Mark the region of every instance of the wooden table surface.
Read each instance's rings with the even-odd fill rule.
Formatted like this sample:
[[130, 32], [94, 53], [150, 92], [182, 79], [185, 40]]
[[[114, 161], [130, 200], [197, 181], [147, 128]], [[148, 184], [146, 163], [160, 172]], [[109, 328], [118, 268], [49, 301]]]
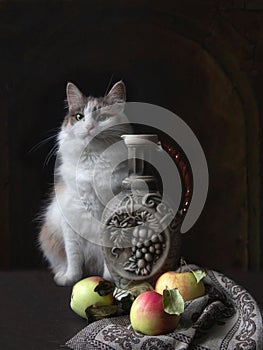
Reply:
[[[0, 350], [38, 350], [69, 349], [63, 344], [79, 331], [86, 326], [86, 322], [74, 313], [72, 311], [69, 306], [71, 291], [71, 287], [57, 287], [53, 281], [51, 274], [47, 271], [40, 270], [38, 271], [0, 271]], [[263, 271], [259, 272], [246, 272], [238, 270], [221, 271], [240, 285], [246, 288], [255, 299], [263, 306]]]

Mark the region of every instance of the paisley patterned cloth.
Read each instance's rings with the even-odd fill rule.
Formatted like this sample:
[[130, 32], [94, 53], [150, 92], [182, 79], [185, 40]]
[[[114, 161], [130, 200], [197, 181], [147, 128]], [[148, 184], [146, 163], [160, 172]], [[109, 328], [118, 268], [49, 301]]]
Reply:
[[179, 325], [174, 332], [158, 336], [147, 336], [134, 332], [129, 321], [129, 316], [123, 316], [100, 320], [87, 326], [65, 344], [70, 348], [76, 350], [95, 350], [99, 349], [110, 350], [170, 350], [174, 349], [183, 350], [189, 349], [194, 350], [258, 350], [263, 349], [263, 339], [262, 314], [256, 302], [246, 290], [222, 274], [211, 270], [206, 270], [207, 276], [203, 279], [206, 286], [206, 295], [189, 302], [185, 303], [185, 311], [181, 316]]

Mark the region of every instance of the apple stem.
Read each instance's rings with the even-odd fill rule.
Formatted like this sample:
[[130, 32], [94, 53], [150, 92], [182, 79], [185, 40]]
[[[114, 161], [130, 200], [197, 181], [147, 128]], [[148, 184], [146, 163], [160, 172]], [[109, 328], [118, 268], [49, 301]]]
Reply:
[[[205, 276], [206, 276], [206, 275], [203, 270], [194, 271], [187, 263], [185, 259], [182, 257], [181, 256], [180, 263], [180, 272], [182, 272], [182, 267], [185, 266], [186, 266], [186, 267], [189, 271], [190, 272], [195, 276], [197, 282], [198, 284], [200, 280]], [[197, 276], [197, 272], [202, 272], [201, 276], [200, 278], [199, 273]]]
[[189, 271], [193, 273], [194, 273], [194, 272], [190, 266], [189, 266], [184, 258], [185, 257], [181, 257], [180, 262], [180, 266], [181, 264], [180, 268], [181, 270], [183, 266], [186, 266]]
[[189, 270], [191, 271], [191, 269], [184, 258], [185, 257], [181, 257], [180, 262], [180, 273], [181, 271], [183, 266], [186, 266], [188, 269]]

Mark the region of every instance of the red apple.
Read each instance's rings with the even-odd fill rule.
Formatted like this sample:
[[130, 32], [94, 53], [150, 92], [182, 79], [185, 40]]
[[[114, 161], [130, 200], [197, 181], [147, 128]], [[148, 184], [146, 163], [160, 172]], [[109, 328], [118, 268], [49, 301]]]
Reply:
[[163, 290], [167, 288], [168, 289], [172, 289], [177, 288], [185, 301], [191, 300], [204, 295], [205, 291], [204, 283], [201, 281], [197, 282], [197, 280], [193, 272], [190, 271], [186, 272], [172, 271], [168, 271], [160, 276], [157, 281], [155, 287], [156, 292], [163, 294]]
[[169, 314], [164, 311], [163, 304], [163, 300], [162, 295], [154, 291], [146, 291], [138, 296], [133, 303], [130, 312], [130, 318], [131, 324], [134, 330], [147, 335], [156, 335], [165, 334], [171, 332], [176, 328], [179, 321], [179, 316], [174, 314]]
[[70, 305], [71, 309], [83, 318], [87, 318], [85, 310], [91, 306], [97, 306], [112, 305], [114, 301], [114, 298], [112, 293], [104, 296], [100, 296], [98, 292], [94, 291], [94, 290], [100, 281], [105, 281], [105, 279], [99, 276], [90, 276], [79, 281], [73, 286]]

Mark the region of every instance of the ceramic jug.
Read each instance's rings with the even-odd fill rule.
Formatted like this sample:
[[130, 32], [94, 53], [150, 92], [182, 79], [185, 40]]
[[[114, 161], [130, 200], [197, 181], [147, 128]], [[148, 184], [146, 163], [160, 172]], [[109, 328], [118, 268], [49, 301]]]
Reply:
[[[129, 172], [129, 176], [122, 181], [122, 191], [110, 200], [105, 209], [102, 216], [101, 244], [106, 264], [111, 275], [117, 287], [124, 289], [132, 282], [148, 281], [153, 284], [163, 272], [176, 269], [180, 259], [181, 236], [180, 229], [183, 219], [190, 201], [191, 190], [189, 182], [190, 174], [187, 164], [179, 153], [171, 146], [164, 143], [164, 149], [162, 149], [157, 135], [151, 134], [122, 135], [122, 137], [127, 147]], [[175, 214], [169, 204], [163, 201], [159, 182], [150, 164], [151, 154], [160, 150], [168, 152], [175, 162], [182, 178], [183, 190], [181, 205]]]

